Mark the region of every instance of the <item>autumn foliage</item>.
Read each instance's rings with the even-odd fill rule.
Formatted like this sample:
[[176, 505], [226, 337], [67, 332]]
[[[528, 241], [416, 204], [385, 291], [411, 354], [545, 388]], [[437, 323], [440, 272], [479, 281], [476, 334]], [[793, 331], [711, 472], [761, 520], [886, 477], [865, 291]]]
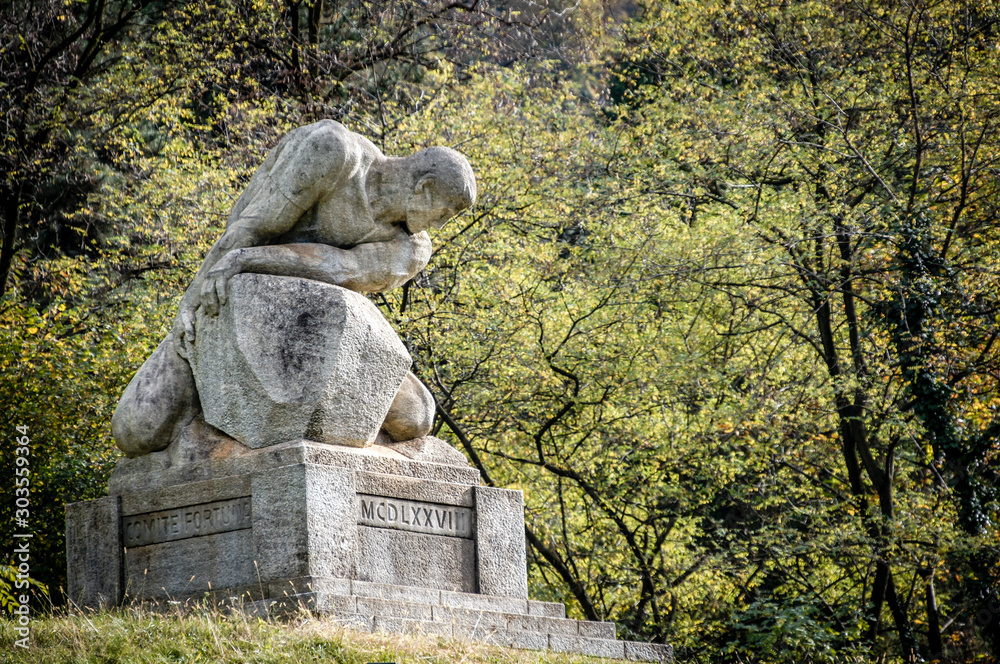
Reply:
[[[429, 269], [401, 289], [374, 298], [410, 348], [417, 373], [439, 401], [436, 433], [464, 450], [488, 483], [525, 491], [531, 596], [566, 602], [575, 617], [615, 620], [628, 638], [671, 642], [684, 661], [981, 661], [1000, 655], [1000, 147], [1000, 7], [984, 0], [569, 2], [352, 2], [225, 0], [216, 3], [13, 1], [3, 13], [0, 170], [4, 232], [0, 252], [0, 395], [10, 430], [27, 425], [32, 437], [39, 578], [61, 602], [63, 504], [100, 495], [117, 456], [109, 431], [110, 414], [128, 379], [170, 327], [177, 302], [253, 169], [285, 130], [325, 116], [339, 120], [394, 155], [441, 143], [467, 154], [480, 180], [478, 204], [438, 233]], [[0, 507], [0, 533], [9, 541], [13, 503]], [[0, 473], [5, 496], [12, 496], [12, 471]]]

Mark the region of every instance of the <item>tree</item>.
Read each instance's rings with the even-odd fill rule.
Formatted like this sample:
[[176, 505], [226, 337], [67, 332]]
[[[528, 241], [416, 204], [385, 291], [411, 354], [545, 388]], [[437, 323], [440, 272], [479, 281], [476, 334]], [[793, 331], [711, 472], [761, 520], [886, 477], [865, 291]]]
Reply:
[[79, 173], [62, 179], [81, 133], [91, 127], [87, 113], [88, 103], [113, 101], [114, 112], [123, 113], [130, 103], [146, 104], [146, 98], [93, 99], [87, 84], [115, 65], [121, 52], [117, 50], [129, 35], [157, 13], [150, 2], [92, 0], [86, 3], [40, 2], [7, 2], [2, 10], [3, 44], [0, 59], [3, 83], [0, 108], [6, 128], [0, 158], [0, 197], [3, 201], [3, 236], [0, 245], [0, 296], [6, 291], [19, 242], [34, 241], [39, 233], [56, 234], [45, 244], [76, 248], [81, 244], [72, 231], [85, 229], [61, 228], [56, 210], [70, 208], [95, 187], [93, 181]]
[[[866, 642], [877, 643], [887, 607], [903, 659], [942, 656], [940, 613], [933, 582], [944, 571], [964, 577], [986, 618], [980, 633], [997, 649], [995, 594], [995, 542], [996, 484], [996, 423], [990, 391], [994, 351], [997, 264], [985, 247], [995, 244], [995, 225], [986, 222], [995, 208], [996, 83], [999, 72], [993, 42], [998, 18], [994, 7], [966, 2], [844, 3], [833, 2], [769, 4], [650, 7], [622, 62], [621, 98], [639, 108], [645, 122], [667, 122], [670, 134], [687, 136], [691, 150], [672, 159], [678, 168], [648, 187], [687, 200], [692, 221], [709, 206], [726, 206], [741, 218], [772, 264], [755, 279], [733, 278], [738, 264], [698, 279], [744, 300], [748, 310], [763, 313], [765, 326], [784, 326], [820, 359], [827, 375], [826, 399], [837, 418], [842, 467], [870, 543], [874, 577], [865, 580]], [[941, 554], [941, 545], [903, 526], [942, 485], [955, 486], [948, 494], [970, 544], [951, 534], [952, 547], [976, 550], [972, 561]], [[912, 588], [926, 584], [925, 632], [919, 645]], [[666, 26], [676, 23], [698, 26], [690, 42], [670, 42]], [[961, 416], [968, 408], [980, 415], [973, 425]], [[950, 609], [960, 615], [963, 602], [954, 594]]]
[[[525, 488], [532, 586], [546, 598], [569, 600], [581, 617], [618, 619], [631, 635], [683, 644], [689, 655], [714, 649], [709, 636], [726, 622], [732, 601], [750, 605], [753, 582], [777, 561], [789, 569], [805, 564], [808, 576], [829, 575], [829, 569], [800, 554], [811, 537], [832, 545], [844, 536], [844, 518], [831, 518], [842, 501], [824, 500], [795, 467], [822, 457], [833, 443], [829, 422], [809, 411], [817, 383], [760, 367], [789, 359], [787, 331], [737, 334], [759, 326], [760, 317], [744, 316], [742, 301], [685, 275], [731, 256], [726, 249], [744, 241], [726, 216], [690, 228], [683, 212], [646, 193], [641, 133], [626, 125], [603, 126], [601, 109], [580, 100], [574, 84], [560, 81], [556, 71], [487, 71], [455, 96], [443, 98], [403, 126], [390, 152], [407, 152], [427, 142], [457, 145], [470, 157], [480, 181], [480, 203], [437, 238], [433, 271], [382, 303], [417, 360], [417, 372], [438, 396], [440, 433], [464, 447], [489, 483]], [[788, 536], [801, 514], [784, 514], [778, 504], [787, 495], [810, 503], [812, 527]], [[792, 438], [824, 445], [820, 453], [772, 452], [765, 446]], [[758, 540], [738, 552], [739, 539], [749, 531]], [[782, 497], [760, 496], [765, 487], [782, 488]], [[789, 382], [803, 391], [788, 405]], [[811, 653], [804, 639], [796, 652]], [[827, 581], [807, 577], [815, 587]]]
[[[319, 116], [335, 117], [376, 140], [388, 155], [450, 144], [470, 157], [480, 181], [480, 202], [437, 236], [431, 268], [400, 291], [374, 298], [406, 340], [417, 371], [438, 397], [436, 432], [462, 447], [488, 483], [525, 489], [532, 596], [568, 602], [571, 615], [618, 620], [629, 636], [673, 642], [691, 660], [971, 659], [986, 650], [997, 613], [996, 11], [982, 2], [788, 2], [775, 6], [721, 0], [644, 5], [632, 21], [624, 3], [79, 3], [65, 21], [78, 34], [40, 94], [5, 98], [8, 116], [48, 130], [19, 206], [21, 238], [0, 300], [0, 398], [30, 430], [39, 474], [42, 580], [58, 589], [63, 502], [99, 495], [116, 456], [106, 426], [126, 380], [168, 328], [177, 300], [247, 178], [284, 130]], [[78, 83], [65, 75], [101, 17], [129, 13], [129, 28], [103, 42], [91, 75]], [[3, 63], [25, 63], [37, 52], [8, 39]], [[611, 72], [580, 55], [606, 49]], [[35, 163], [12, 150], [7, 163]]]

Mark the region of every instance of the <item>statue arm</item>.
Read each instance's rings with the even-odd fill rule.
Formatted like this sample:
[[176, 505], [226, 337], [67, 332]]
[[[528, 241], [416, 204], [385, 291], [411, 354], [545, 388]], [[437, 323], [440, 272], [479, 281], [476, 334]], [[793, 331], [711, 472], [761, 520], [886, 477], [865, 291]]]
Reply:
[[195, 341], [195, 311], [201, 306], [209, 316], [218, 314], [219, 295], [224, 286], [217, 283], [218, 274], [213, 268], [233, 251], [265, 245], [274, 238], [292, 229], [306, 211], [314, 205], [323, 192], [323, 186], [331, 177], [336, 178], [345, 167], [349, 157], [349, 148], [339, 133], [320, 124], [301, 128], [287, 135], [268, 156], [234, 206], [225, 231], [208, 253], [201, 267], [182, 299], [174, 326], [174, 338], [179, 354], [187, 358], [187, 344]]
[[431, 254], [430, 238], [425, 231], [411, 236], [402, 231], [392, 241], [361, 244], [350, 249], [342, 249], [324, 244], [302, 243], [246, 248], [231, 251], [210, 271], [221, 285], [220, 300], [224, 303], [228, 296], [226, 283], [233, 275], [245, 272], [305, 278], [341, 286], [357, 292], [373, 292], [389, 290], [399, 286], [412, 278], [426, 266]]

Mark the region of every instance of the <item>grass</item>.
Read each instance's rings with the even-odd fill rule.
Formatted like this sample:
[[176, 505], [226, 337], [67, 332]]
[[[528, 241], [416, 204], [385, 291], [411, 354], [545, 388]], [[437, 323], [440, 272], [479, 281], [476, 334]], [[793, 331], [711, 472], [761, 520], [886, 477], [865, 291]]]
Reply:
[[139, 607], [112, 611], [90, 612], [62, 612], [30, 620], [29, 650], [15, 647], [15, 622], [0, 619], [0, 662], [87, 664], [136, 663], [287, 664], [315, 663], [362, 664], [377, 662], [436, 664], [594, 664], [611, 661], [572, 655], [508, 649], [468, 641], [450, 640], [437, 637], [372, 634], [347, 629], [331, 618], [317, 617], [305, 612], [277, 621], [251, 617], [243, 613], [203, 608], [172, 614], [156, 613]]

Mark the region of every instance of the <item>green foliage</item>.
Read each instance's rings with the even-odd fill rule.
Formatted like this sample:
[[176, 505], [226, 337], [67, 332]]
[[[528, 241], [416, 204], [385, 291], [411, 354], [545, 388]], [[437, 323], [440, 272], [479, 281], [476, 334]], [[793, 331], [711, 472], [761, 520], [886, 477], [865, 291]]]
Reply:
[[[18, 579], [19, 569], [14, 565], [1, 565], [0, 570], [0, 607], [8, 616], [13, 615], [15, 611], [21, 604], [20, 599], [24, 596], [35, 600], [40, 595], [47, 599], [48, 595], [48, 590], [46, 586], [31, 578]], [[19, 581], [21, 581], [20, 585], [25, 587], [19, 588]]]
[[[594, 112], [549, 72], [490, 73], [466, 88], [461, 98], [401, 128], [401, 152], [411, 148], [405, 139], [461, 144], [481, 179], [481, 203], [441, 238], [431, 272], [405, 295], [389, 296], [388, 308], [418, 359], [418, 373], [431, 385], [451, 422], [441, 428], [467, 446], [495, 482], [525, 489], [534, 566], [531, 579], [550, 598], [572, 601], [586, 618], [613, 616], [636, 636], [703, 645], [730, 617], [733, 605], [750, 606], [756, 586], [776, 583], [790, 569], [813, 566], [821, 556], [808, 550], [811, 541], [832, 547], [854, 529], [835, 513], [846, 498], [815, 495], [802, 465], [825, 463], [822, 456], [836, 449], [831, 420], [816, 411], [815, 363], [803, 349], [789, 348], [787, 330], [763, 331], [761, 316], [745, 316], [740, 301], [690, 278], [733, 258], [728, 249], [746, 242], [724, 217], [707, 217], [693, 228], [680, 211], [642, 190], [644, 173], [629, 162], [637, 141], [633, 128], [599, 125]], [[802, 503], [799, 514], [786, 514], [780, 507], [788, 498]], [[837, 572], [820, 568], [827, 579], [814, 585], [828, 585]], [[453, 103], [467, 110], [462, 117], [447, 113]], [[800, 362], [805, 376], [790, 368]]]
[[[814, 353], [820, 407], [838, 419], [834, 432], [842, 450], [813, 467], [850, 488], [835, 514], [857, 514], [870, 560], [855, 559], [844, 590], [852, 589], [856, 618], [867, 622], [864, 641], [907, 658], [942, 656], [941, 617], [974, 596], [985, 621], [958, 629], [1000, 646], [994, 595], [996, 547], [996, 445], [994, 395], [996, 308], [995, 226], [996, 96], [991, 94], [1000, 73], [995, 55], [996, 8], [988, 3], [829, 3], [682, 3], [650, 6], [642, 21], [635, 23], [617, 65], [620, 95], [632, 107], [623, 122], [683, 138], [680, 144], [651, 140], [643, 145], [654, 170], [647, 190], [685, 201], [693, 224], [711, 209], [741, 221], [762, 271], [750, 275], [740, 259], [720, 263], [718, 274], [695, 277], [742, 301], [747, 315], [759, 316], [763, 329], [784, 329], [797, 347]], [[673, 40], [672, 25], [692, 25], [690, 39]], [[880, 641], [883, 619], [891, 622], [897, 642]], [[925, 587], [926, 603], [913, 600], [918, 587]], [[963, 412], [978, 413], [974, 424], [962, 417]]]
[[107, 418], [114, 403], [113, 390], [122, 384], [123, 367], [116, 361], [117, 342], [108, 330], [92, 329], [86, 313], [57, 302], [42, 312], [6, 301], [0, 320], [0, 399], [5, 404], [7, 428], [0, 456], [4, 470], [2, 478], [3, 494], [9, 498], [0, 504], [1, 532], [5, 541], [14, 542], [14, 437], [20, 435], [13, 427], [27, 427], [30, 454], [27, 458], [30, 482], [29, 528], [18, 528], [16, 532], [31, 532], [31, 576], [59, 589], [65, 565], [63, 539], [65, 503], [102, 496], [101, 480], [105, 481], [114, 457], [108, 443]]
[[[439, 14], [427, 3], [350, 3], [328, 8], [313, 34], [316, 3], [240, 3], [153, 5], [85, 84], [67, 91], [63, 105], [31, 107], [66, 139], [29, 178], [37, 192], [88, 173], [87, 187], [57, 206], [28, 201], [32, 222], [0, 306], [0, 397], [11, 423], [28, 427], [32, 443], [32, 521], [39, 557], [31, 572], [54, 589], [62, 585], [62, 505], [100, 495], [116, 456], [107, 428], [115, 402], [132, 373], [168, 331], [179, 298], [250, 174], [284, 130], [317, 116], [337, 117], [393, 155], [440, 143], [467, 153], [479, 179], [479, 203], [436, 235], [431, 267], [406, 287], [374, 298], [402, 335], [440, 408], [435, 432], [465, 450], [488, 482], [525, 491], [532, 597], [566, 602], [575, 617], [614, 619], [626, 637], [671, 641], [691, 661], [972, 660], [996, 648], [998, 565], [998, 248], [996, 8], [988, 2], [683, 1], [642, 5], [632, 17], [622, 3], [586, 3], [557, 15], [511, 5], [510, 21], [484, 3]], [[531, 38], [557, 61], [509, 63]], [[11, 504], [0, 506], [0, 535], [11, 527]]]

